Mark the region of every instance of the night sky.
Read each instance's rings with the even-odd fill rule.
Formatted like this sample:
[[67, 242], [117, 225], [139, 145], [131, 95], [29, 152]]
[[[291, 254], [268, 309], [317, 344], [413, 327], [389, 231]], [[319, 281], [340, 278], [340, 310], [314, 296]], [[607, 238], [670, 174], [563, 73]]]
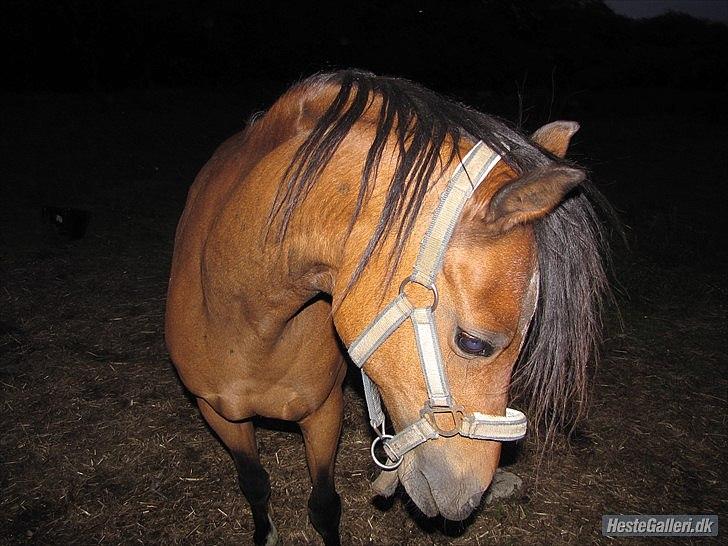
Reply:
[[701, 18], [715, 21], [728, 22], [728, 1], [724, 0], [604, 0], [615, 12], [634, 18], [653, 17], [671, 11], [685, 13], [697, 18]]
[[307, 2], [245, 3], [229, 0], [207, 2], [162, 0], [149, 4], [137, 0], [109, 3], [90, 3], [77, 0], [55, 3], [10, 3], [0, 24], [0, 35], [6, 54], [3, 87], [11, 91], [107, 91], [112, 89], [192, 86], [218, 89], [263, 80], [283, 85], [317, 71], [351, 67], [408, 77], [447, 92], [477, 83], [493, 92], [513, 92], [516, 87], [589, 89], [640, 85], [722, 87], [726, 72], [725, 52], [728, 47], [728, 27], [715, 21], [726, 20], [727, 2], [685, 1], [660, 2], [579, 0], [496, 2], [464, 0], [455, 11], [450, 3], [428, 0], [355, 2], [351, 0], [319, 0], [314, 11]]

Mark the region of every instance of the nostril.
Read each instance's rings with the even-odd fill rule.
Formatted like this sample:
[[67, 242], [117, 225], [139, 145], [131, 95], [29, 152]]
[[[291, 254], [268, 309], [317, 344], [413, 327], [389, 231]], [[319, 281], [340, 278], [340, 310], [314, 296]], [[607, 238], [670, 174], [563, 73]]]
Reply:
[[467, 503], [473, 510], [479, 506], [484, 492], [482, 491], [478, 493], [477, 493], [470, 498]]

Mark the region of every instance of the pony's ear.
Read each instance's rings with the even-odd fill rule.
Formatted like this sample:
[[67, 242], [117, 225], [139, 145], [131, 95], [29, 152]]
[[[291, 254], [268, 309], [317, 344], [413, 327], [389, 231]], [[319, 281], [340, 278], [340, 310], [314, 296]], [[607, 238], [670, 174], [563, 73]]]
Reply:
[[563, 158], [565, 155], [571, 139], [580, 127], [578, 123], [573, 121], [555, 121], [541, 127], [532, 134], [531, 140], [538, 145], [558, 157]]
[[544, 216], [557, 207], [567, 193], [585, 179], [585, 173], [581, 170], [558, 165], [550, 165], [536, 169], [505, 185], [496, 192], [487, 205], [483, 218], [486, 234], [490, 236], [497, 236], [505, 233], [517, 225], [534, 221]]

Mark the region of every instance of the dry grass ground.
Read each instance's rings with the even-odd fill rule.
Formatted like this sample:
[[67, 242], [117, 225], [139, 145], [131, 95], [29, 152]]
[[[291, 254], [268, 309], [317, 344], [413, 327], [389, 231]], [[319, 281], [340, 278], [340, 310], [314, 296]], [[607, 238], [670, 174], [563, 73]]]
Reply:
[[[6, 100], [15, 113], [4, 120], [0, 239], [0, 490], [0, 544], [248, 543], [252, 535], [251, 515], [238, 490], [229, 457], [213, 438], [178, 381], [164, 349], [162, 319], [173, 232], [188, 183], [214, 145], [241, 125], [250, 108], [231, 97], [218, 97], [209, 110], [198, 110], [210, 97], [169, 95], [90, 101], [69, 97]], [[724, 251], [711, 238], [712, 219], [717, 217], [726, 179], [725, 138], [716, 124], [676, 117], [669, 119], [596, 119], [582, 137], [589, 149], [576, 148], [627, 214], [633, 251], [618, 258], [617, 269], [623, 286], [618, 297], [624, 325], [619, 329], [613, 309], [607, 319], [605, 358], [595, 374], [592, 413], [570, 446], [559, 445], [541, 461], [529, 442], [508, 456], [509, 469], [524, 478], [524, 488], [514, 497], [483, 508], [463, 525], [421, 518], [402, 495], [390, 501], [374, 500], [368, 486], [375, 473], [368, 454], [369, 437], [362, 397], [354, 382], [347, 387], [345, 427], [338, 458], [337, 479], [343, 502], [342, 536], [344, 544], [502, 544], [586, 543], [599, 541], [602, 513], [717, 513], [724, 519], [728, 497], [726, 482], [726, 293]], [[272, 477], [272, 512], [284, 544], [318, 543], [305, 511], [309, 487], [301, 438], [295, 427], [268, 423], [258, 431], [261, 456]], [[40, 222], [40, 208], [47, 204], [73, 205], [93, 211], [88, 236], [72, 243], [58, 238]], [[713, 179], [700, 198], [678, 185], [686, 174]], [[706, 157], [692, 165], [680, 164], [681, 156]], [[649, 187], [660, 193], [651, 201]]]

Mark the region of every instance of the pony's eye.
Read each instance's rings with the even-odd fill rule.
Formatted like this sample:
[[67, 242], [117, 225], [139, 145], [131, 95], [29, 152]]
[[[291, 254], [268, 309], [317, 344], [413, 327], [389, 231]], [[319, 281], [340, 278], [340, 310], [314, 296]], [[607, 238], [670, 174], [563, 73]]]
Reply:
[[464, 353], [472, 355], [488, 357], [494, 353], [494, 347], [490, 342], [469, 334], [461, 330], [458, 330], [456, 341], [457, 345]]

